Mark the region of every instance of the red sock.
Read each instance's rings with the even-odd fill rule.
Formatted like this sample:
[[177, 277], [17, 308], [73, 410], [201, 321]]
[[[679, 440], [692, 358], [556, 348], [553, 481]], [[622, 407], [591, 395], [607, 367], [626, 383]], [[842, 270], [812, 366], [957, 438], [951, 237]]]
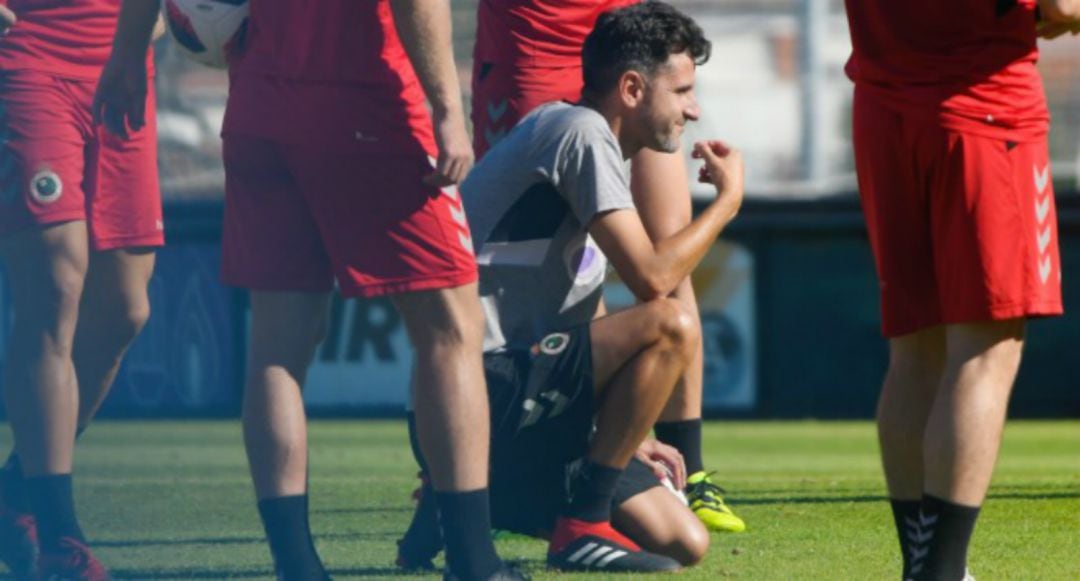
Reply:
[[610, 521], [596, 522], [589, 522], [565, 517], [561, 517], [556, 521], [549, 546], [549, 554], [555, 554], [561, 551], [575, 540], [587, 535], [597, 536], [618, 544], [634, 552], [641, 551], [640, 547], [628, 538], [617, 531], [612, 527]]

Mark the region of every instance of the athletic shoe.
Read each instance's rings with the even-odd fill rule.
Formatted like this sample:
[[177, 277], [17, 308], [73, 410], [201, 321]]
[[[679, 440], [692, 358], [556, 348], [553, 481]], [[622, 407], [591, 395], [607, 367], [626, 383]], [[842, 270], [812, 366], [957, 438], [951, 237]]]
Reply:
[[36, 566], [38, 555], [38, 543], [36, 523], [34, 517], [29, 514], [18, 513], [3, 506], [0, 499], [0, 562], [5, 564], [13, 577], [20, 581], [37, 579]]
[[[515, 568], [504, 565], [501, 569], [494, 574], [483, 581], [531, 581], [531, 577], [525, 573]], [[447, 570], [444, 575], [444, 581], [462, 581], [460, 577]]]
[[40, 581], [106, 581], [110, 579], [103, 565], [94, 557], [89, 548], [84, 543], [69, 537], [62, 537], [59, 541], [60, 550], [56, 552], [42, 551], [39, 561]]
[[709, 530], [721, 532], [743, 532], [746, 527], [744, 521], [734, 514], [725, 503], [723, 498], [724, 490], [710, 480], [711, 473], [700, 471], [688, 477], [687, 481], [686, 494], [690, 508]]
[[593, 523], [561, 517], [556, 523], [547, 558], [548, 567], [563, 571], [599, 571], [625, 573], [631, 572], [644, 573], [677, 571], [682, 567], [678, 562], [670, 558], [645, 551], [623, 535], [614, 530], [608, 522]]
[[12, 576], [18, 580], [37, 580], [36, 565], [39, 549], [36, 522], [32, 514], [27, 511], [14, 509], [10, 494], [14, 494], [11, 479], [18, 478], [6, 465], [0, 472], [0, 561], [7, 566]]

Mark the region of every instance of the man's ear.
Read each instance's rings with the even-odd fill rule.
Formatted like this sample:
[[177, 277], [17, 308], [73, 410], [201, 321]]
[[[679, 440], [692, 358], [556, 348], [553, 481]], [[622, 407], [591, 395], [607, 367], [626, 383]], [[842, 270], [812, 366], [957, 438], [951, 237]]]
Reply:
[[633, 70], [628, 70], [619, 78], [618, 85], [619, 98], [623, 105], [629, 108], [636, 108], [644, 101], [647, 84], [646, 80], [640, 72]]

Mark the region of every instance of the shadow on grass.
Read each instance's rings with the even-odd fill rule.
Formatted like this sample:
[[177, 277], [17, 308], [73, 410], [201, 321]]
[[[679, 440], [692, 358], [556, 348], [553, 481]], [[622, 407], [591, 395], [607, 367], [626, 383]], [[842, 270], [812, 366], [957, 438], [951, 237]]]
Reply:
[[384, 514], [407, 513], [411, 514], [414, 510], [412, 506], [402, 506], [398, 507], [361, 507], [341, 508], [319, 509], [312, 509], [308, 512], [312, 514]]
[[[193, 545], [225, 545], [262, 544], [267, 541], [262, 537], [197, 537], [195, 538], [154, 539], [92, 541], [92, 547], [116, 548], [123, 547]], [[396, 532], [364, 533], [334, 533], [316, 534], [315, 538], [324, 540], [369, 541], [383, 541], [394, 540], [400, 537], [403, 531]]]
[[[856, 495], [852, 496], [787, 496], [765, 497], [737, 497], [733, 496], [726, 499], [734, 506], [743, 505], [811, 504], [835, 504], [850, 503], [887, 502], [887, 497], [880, 495]], [[1074, 499], [1080, 498], [1080, 491], [1072, 492], [1006, 492], [989, 494], [989, 499], [1026, 500], [1038, 501], [1043, 500]]]
[[226, 570], [202, 569], [177, 569], [173, 570], [135, 569], [111, 569], [109, 572], [112, 578], [117, 579], [216, 579], [249, 578], [269, 578], [273, 576], [273, 570], [269, 569]]

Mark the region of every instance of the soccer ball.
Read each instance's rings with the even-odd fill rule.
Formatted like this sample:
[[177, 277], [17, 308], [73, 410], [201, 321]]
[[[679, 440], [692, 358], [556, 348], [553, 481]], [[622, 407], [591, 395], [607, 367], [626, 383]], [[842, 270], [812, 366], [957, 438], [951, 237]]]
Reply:
[[242, 44], [249, 11], [248, 0], [164, 0], [165, 20], [175, 42], [181, 53], [195, 61], [208, 66], [219, 68], [227, 68], [229, 56]]

